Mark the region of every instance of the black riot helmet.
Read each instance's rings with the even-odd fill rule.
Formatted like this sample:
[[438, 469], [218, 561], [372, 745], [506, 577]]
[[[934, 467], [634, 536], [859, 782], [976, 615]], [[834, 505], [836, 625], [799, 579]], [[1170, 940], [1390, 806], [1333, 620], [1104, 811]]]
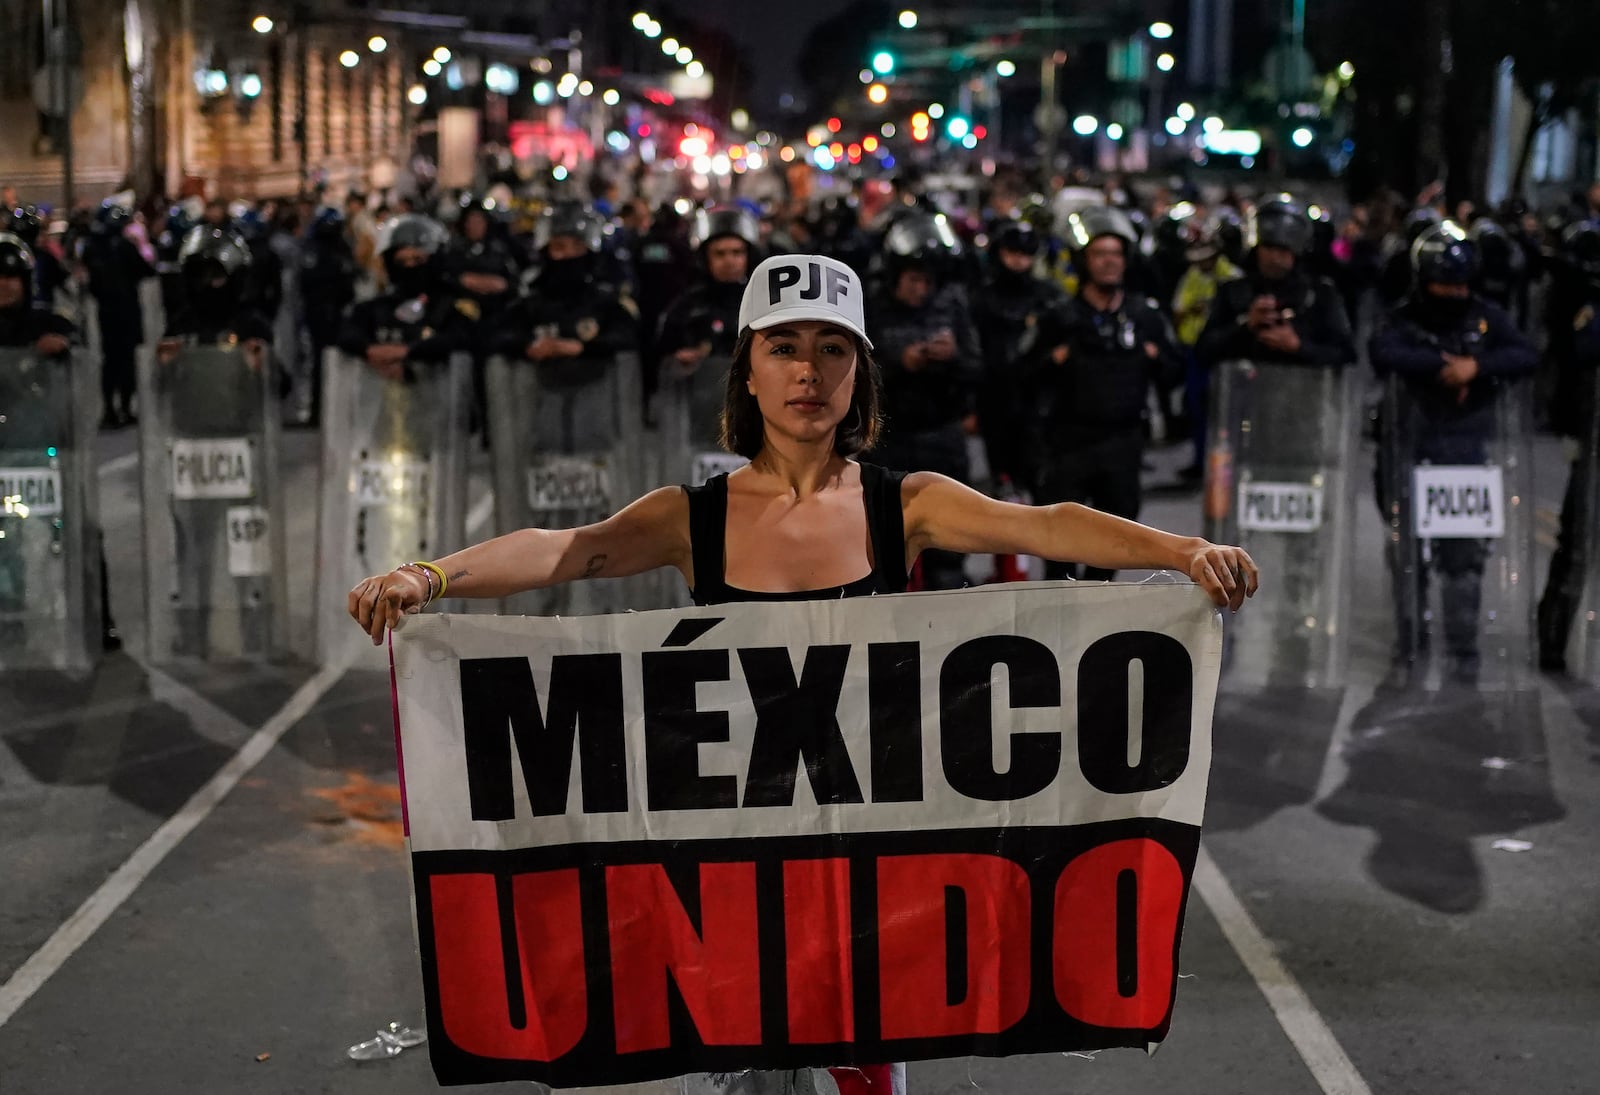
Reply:
[[36, 246], [45, 222], [43, 213], [34, 205], [24, 204], [7, 211], [5, 217], [0, 220], [0, 230], [16, 236], [31, 248]]
[[118, 235], [132, 222], [132, 213], [127, 207], [115, 201], [109, 200], [103, 202], [96, 214], [93, 229], [98, 235]]
[[1030, 256], [1036, 256], [1041, 248], [1041, 240], [1038, 232], [1032, 224], [1025, 220], [1007, 220], [996, 225], [989, 238], [989, 250], [992, 255], [1003, 249]]
[[883, 256], [892, 276], [897, 277], [900, 271], [921, 268], [938, 279], [953, 273], [957, 259], [962, 255], [962, 247], [944, 215], [915, 210], [897, 217], [886, 233], [882, 245]]
[[9, 232], [0, 232], [0, 278], [19, 278], [23, 280], [25, 294], [31, 290], [36, 264], [35, 255], [27, 242], [17, 235]]
[[826, 194], [813, 200], [809, 206], [805, 220], [808, 228], [817, 240], [831, 243], [845, 237], [859, 225], [859, 208], [856, 199], [852, 195]]
[[1140, 239], [1139, 232], [1125, 210], [1113, 206], [1095, 205], [1073, 211], [1067, 216], [1065, 225], [1067, 246], [1076, 254], [1081, 254], [1094, 240], [1105, 237], [1114, 237], [1123, 241], [1125, 257], [1132, 259], [1137, 251]]
[[1408, 250], [1426, 233], [1445, 223], [1442, 214], [1434, 207], [1427, 206], [1417, 208], [1408, 213], [1402, 223], [1402, 231]]
[[184, 239], [179, 255], [179, 260], [185, 291], [191, 305], [198, 310], [209, 311], [236, 307], [242, 300], [252, 258], [248, 243], [234, 229], [202, 224], [191, 229]]
[[1476, 248], [1479, 266], [1479, 276], [1486, 291], [1501, 301], [1526, 278], [1527, 257], [1522, 247], [1502, 225], [1486, 216], [1474, 222], [1468, 232], [1469, 239]]
[[412, 296], [429, 291], [436, 280], [441, 254], [450, 239], [445, 228], [432, 218], [418, 214], [405, 214], [387, 221], [379, 232], [377, 248], [390, 284], [397, 292]]
[[343, 211], [336, 206], [324, 206], [316, 210], [306, 231], [309, 239], [318, 243], [335, 243], [343, 240], [346, 223]]
[[1205, 236], [1214, 239], [1222, 255], [1236, 265], [1242, 265], [1246, 254], [1244, 225], [1236, 211], [1226, 206], [1213, 212], [1208, 218], [1203, 231]]
[[1453, 222], [1446, 221], [1423, 233], [1411, 247], [1411, 261], [1418, 285], [1467, 285], [1473, 280], [1478, 268], [1477, 250], [1465, 232]]
[[1566, 228], [1562, 235], [1562, 258], [1573, 271], [1589, 280], [1592, 284], [1600, 285], [1600, 220], [1591, 219], [1577, 222]]
[[697, 212], [690, 231], [690, 245], [701, 252], [707, 244], [716, 239], [724, 237], [733, 237], [742, 240], [753, 254], [760, 242], [760, 225], [755, 216], [747, 209], [737, 206], [718, 206], [707, 209], [702, 209]]
[[1298, 256], [1306, 254], [1310, 250], [1314, 236], [1312, 222], [1304, 206], [1288, 194], [1281, 194], [1262, 203], [1252, 211], [1247, 225], [1246, 242], [1252, 249], [1264, 246], [1282, 248]]
[[577, 201], [562, 201], [550, 206], [540, 215], [535, 228], [535, 247], [542, 252], [556, 237], [565, 236], [579, 240], [591, 254], [597, 253], [603, 248], [606, 224], [604, 218], [589, 204]]

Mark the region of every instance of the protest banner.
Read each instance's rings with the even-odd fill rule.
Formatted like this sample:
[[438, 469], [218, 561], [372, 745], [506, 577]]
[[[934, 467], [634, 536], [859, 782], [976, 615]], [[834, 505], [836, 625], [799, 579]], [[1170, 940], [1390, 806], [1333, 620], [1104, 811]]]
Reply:
[[1114, 585], [1054, 583], [824, 602], [743, 604], [602, 617], [418, 616], [394, 637], [395, 703], [432, 1061], [442, 1084], [532, 1079], [556, 1086], [620, 1083], [681, 1074], [1154, 1045], [1171, 1024], [1182, 921], [1204, 808], [1221, 641], [1220, 618], [1204, 594], [1189, 584]]

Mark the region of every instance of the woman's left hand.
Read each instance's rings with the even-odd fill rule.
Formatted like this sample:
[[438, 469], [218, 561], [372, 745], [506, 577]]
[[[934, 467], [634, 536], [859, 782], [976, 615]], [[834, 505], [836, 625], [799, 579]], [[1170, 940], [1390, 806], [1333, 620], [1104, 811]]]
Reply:
[[1218, 545], [1202, 540], [1188, 553], [1186, 573], [1220, 607], [1227, 607], [1236, 613], [1247, 597], [1253, 596], [1259, 586], [1259, 573], [1255, 563], [1242, 548]]

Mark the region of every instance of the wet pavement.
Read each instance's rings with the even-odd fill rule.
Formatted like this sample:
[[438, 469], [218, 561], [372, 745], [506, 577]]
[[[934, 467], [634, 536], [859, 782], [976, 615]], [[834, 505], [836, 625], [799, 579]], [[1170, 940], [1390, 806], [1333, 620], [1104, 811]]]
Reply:
[[[1203, 869], [1191, 901], [1172, 1036], [1153, 1058], [1134, 1051], [913, 1063], [911, 1095], [1176, 1092], [1231, 1093], [1400, 1092], [1425, 1094], [1594, 1092], [1600, 1061], [1600, 692], [1544, 677], [1525, 698], [1384, 690], [1392, 628], [1375, 509], [1361, 493], [1351, 668], [1345, 689], [1225, 695], [1219, 704]], [[301, 664], [176, 673], [144, 665], [137, 476], [131, 433], [103, 435], [101, 484], [114, 608], [129, 645], [86, 679], [12, 672], [0, 704], [0, 1092], [6, 1095], [74, 1095], [85, 1092], [409, 1092], [435, 1089], [424, 1049], [358, 1065], [343, 1052], [388, 1021], [422, 1023], [384, 659], [373, 651], [343, 674]], [[316, 485], [312, 436], [288, 434], [295, 649], [309, 649]], [[1176, 486], [1168, 473], [1184, 454], [1160, 451], [1144, 519], [1176, 531], [1199, 532], [1198, 492]], [[1553, 442], [1540, 442], [1536, 491], [1542, 524], [1539, 578], [1564, 474]], [[484, 516], [481, 467], [471, 497]]]

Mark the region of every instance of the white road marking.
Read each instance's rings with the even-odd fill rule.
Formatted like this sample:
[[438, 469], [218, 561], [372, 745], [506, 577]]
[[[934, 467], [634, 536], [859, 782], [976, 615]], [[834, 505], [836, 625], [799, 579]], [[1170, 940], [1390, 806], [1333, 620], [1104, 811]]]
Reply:
[[1264, 936], [1204, 847], [1200, 849], [1194, 872], [1193, 885], [1265, 997], [1279, 1023], [1325, 1095], [1371, 1095], [1371, 1091], [1311, 1001], [1279, 959], [1272, 943]]
[[137, 450], [106, 461], [99, 466], [98, 471], [99, 475], [115, 475], [136, 467], [139, 460], [139, 454]]
[[92, 937], [162, 862], [273, 749], [288, 729], [295, 725], [344, 674], [345, 666], [337, 664], [327, 667], [302, 685], [283, 707], [253, 734], [238, 720], [198, 694], [156, 670], [149, 670], [153, 684], [158, 682], [169, 703], [182, 697], [184, 712], [196, 720], [231, 723], [248, 739], [235, 755], [173, 815], [169, 818], [102, 884], [0, 988], [0, 1026], [4, 1026], [31, 997]]

